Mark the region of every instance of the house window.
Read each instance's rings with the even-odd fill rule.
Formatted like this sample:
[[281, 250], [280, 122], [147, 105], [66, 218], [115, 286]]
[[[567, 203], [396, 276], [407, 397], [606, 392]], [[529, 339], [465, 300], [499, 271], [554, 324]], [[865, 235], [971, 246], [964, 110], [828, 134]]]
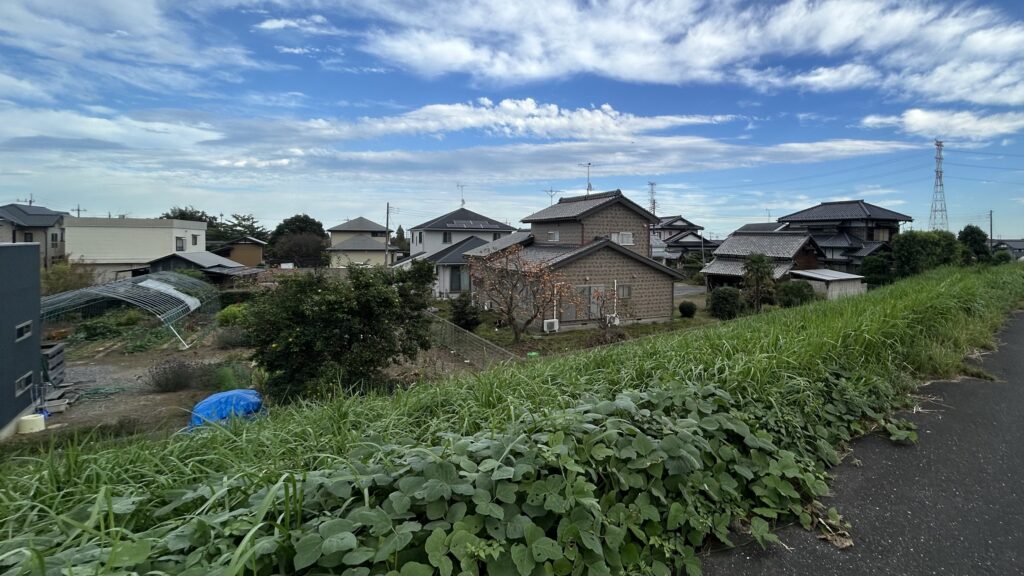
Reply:
[[62, 229], [60, 231], [60, 242], [65, 242], [65, 231], [66, 230]]
[[197, 246], [198, 244], [199, 235], [195, 234], [191, 234], [191, 243], [193, 246]]
[[30, 320], [15, 326], [15, 342], [19, 342], [28, 338], [32, 335], [32, 326], [33, 322]]
[[50, 234], [51, 238], [51, 248], [55, 249], [58, 248], [58, 239], [59, 237], [57, 233], [52, 233]]
[[549, 242], [559, 242], [560, 235], [558, 230], [547, 231], [547, 238]]
[[33, 242], [33, 233], [29, 232], [24, 232], [23, 235], [23, 241], [26, 242]]
[[630, 284], [620, 284], [617, 286], [618, 296], [619, 299], [627, 299], [631, 298], [632, 294], [632, 288]]
[[418, 232], [417, 235], [417, 244], [422, 244], [423, 240], [422, 232]]
[[175, 251], [185, 251], [185, 237], [175, 237]]
[[21, 377], [15, 380], [15, 394], [17, 397], [32, 387], [34, 379], [33, 377], [34, 373], [30, 371]]
[[442, 243], [447, 244], [453, 243], [452, 242], [452, 233], [447, 231], [445, 231], [444, 233], [443, 231]]
[[492, 241], [497, 240], [501, 238], [501, 233], [499, 232], [497, 232], [492, 234]]
[[611, 241], [624, 246], [634, 245], [633, 232], [620, 232], [618, 233], [612, 233], [610, 236]]

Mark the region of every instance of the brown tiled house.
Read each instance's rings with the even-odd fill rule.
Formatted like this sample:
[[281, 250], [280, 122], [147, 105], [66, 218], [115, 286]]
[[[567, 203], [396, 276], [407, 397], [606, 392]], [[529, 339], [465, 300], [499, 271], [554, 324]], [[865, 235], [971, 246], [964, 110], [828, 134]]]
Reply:
[[521, 258], [549, 267], [571, 285], [578, 295], [559, 303], [558, 309], [545, 315], [546, 319], [558, 318], [560, 327], [594, 324], [608, 316], [615, 316], [620, 323], [663, 321], [672, 318], [674, 280], [681, 278], [679, 273], [650, 259], [650, 225], [658, 223], [658, 218], [624, 196], [620, 190], [610, 192], [562, 198], [558, 203], [522, 219], [531, 226], [530, 232], [517, 232], [467, 252], [469, 258], [485, 256], [515, 246], [522, 246]]
[[756, 254], [763, 254], [773, 261], [773, 278], [778, 280], [786, 276], [793, 270], [813, 270], [823, 267], [824, 254], [811, 235], [806, 232], [790, 231], [762, 232], [745, 232], [737, 231], [727, 238], [714, 252], [715, 259], [701, 270], [708, 282], [708, 287], [712, 289], [719, 286], [739, 284], [742, 280], [744, 263], [747, 257]]

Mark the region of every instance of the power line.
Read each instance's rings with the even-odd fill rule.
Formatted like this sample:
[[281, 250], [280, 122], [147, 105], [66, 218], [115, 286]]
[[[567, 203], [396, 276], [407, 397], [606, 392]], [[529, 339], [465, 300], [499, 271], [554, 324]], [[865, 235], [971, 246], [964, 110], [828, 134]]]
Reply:
[[953, 148], [952, 150], [955, 152], [961, 152], [965, 154], [974, 154], [988, 156], [1017, 157], [1024, 157], [1024, 154], [1013, 153], [999, 152], [987, 152], [978, 150]]
[[[864, 169], [879, 166], [915, 160], [920, 160], [917, 158], [891, 158], [886, 160], [836, 170], [832, 170], [826, 173], [807, 175], [771, 181], [762, 182], [758, 185], [771, 185], [831, 176], [835, 174], [840, 174]], [[702, 190], [709, 190], [739, 188], [750, 185], [748, 184], [733, 184], [729, 185], [707, 186], [696, 186]]]
[[1001, 167], [997, 166], [982, 165], [950, 162], [948, 162], [945, 164], [954, 166], [974, 168], [984, 169], [1001, 170], [1021, 172], [1024, 172], [1024, 168]]
[[947, 178], [959, 180], [963, 180], [980, 182], [987, 183], [995, 183], [1015, 185], [1019, 185], [1024, 186], [1024, 182], [1018, 182], [998, 180], [965, 177], [961, 176], [954, 177], [952, 176], [947, 177]]

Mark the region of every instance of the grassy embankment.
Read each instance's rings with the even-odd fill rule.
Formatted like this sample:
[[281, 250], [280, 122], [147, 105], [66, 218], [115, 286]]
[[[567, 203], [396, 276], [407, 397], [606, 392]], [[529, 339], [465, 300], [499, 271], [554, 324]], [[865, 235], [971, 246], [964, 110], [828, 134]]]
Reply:
[[470, 573], [617, 572], [664, 574], [677, 570], [698, 571], [694, 553], [740, 528], [767, 542], [770, 520], [791, 516], [810, 526], [820, 511], [812, 502], [827, 491], [825, 469], [836, 461], [835, 448], [876, 425], [892, 425], [883, 414], [906, 404], [917, 378], [955, 374], [970, 349], [989, 346], [1000, 323], [1024, 298], [1024, 266], [982, 269], [942, 269], [857, 298], [811, 305], [533, 363], [519, 364], [383, 396], [345, 398], [324, 404], [278, 409], [262, 421], [162, 440], [64, 446], [61, 452], [4, 461], [0, 472], [1, 564], [16, 565], [26, 573], [41, 567], [77, 566], [92, 572], [159, 571], [190, 574], [303, 572], [365, 574], [399, 570], [401, 574]]

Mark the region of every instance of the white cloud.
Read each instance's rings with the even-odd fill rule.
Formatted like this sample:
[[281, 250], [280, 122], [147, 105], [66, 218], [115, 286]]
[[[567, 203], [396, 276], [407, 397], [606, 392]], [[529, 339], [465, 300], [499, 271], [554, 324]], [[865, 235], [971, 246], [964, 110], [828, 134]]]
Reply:
[[870, 115], [862, 119], [861, 125], [867, 128], [877, 128], [892, 127], [909, 134], [928, 137], [963, 139], [972, 140], [982, 140], [1015, 133], [1024, 129], [1024, 112], [1014, 112], [982, 114], [969, 111], [937, 110], [915, 109], [907, 110], [898, 116]]
[[305, 18], [284, 18], [266, 19], [253, 27], [258, 30], [269, 31], [294, 30], [309, 35], [341, 35], [346, 34], [346, 32], [333, 26], [323, 15], [315, 14]]
[[15, 77], [0, 71], [0, 99], [8, 98], [18, 100], [51, 102], [53, 100], [52, 96], [43, 89], [34, 83], [24, 79]]
[[273, 47], [281, 54], [299, 55], [307, 55], [319, 52], [319, 49], [312, 47], [298, 46], [300, 47], [293, 47], [277, 45]]

